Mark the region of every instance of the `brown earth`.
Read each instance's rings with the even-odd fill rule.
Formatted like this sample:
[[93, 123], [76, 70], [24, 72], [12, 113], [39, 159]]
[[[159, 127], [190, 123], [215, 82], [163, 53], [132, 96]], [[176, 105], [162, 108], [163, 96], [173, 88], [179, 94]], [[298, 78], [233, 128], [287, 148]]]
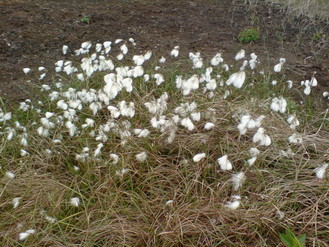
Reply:
[[[265, 64], [273, 67], [281, 56], [287, 58], [288, 76], [298, 82], [304, 78], [309, 79], [313, 72], [317, 70], [317, 77], [322, 91], [329, 88], [329, 52], [325, 50], [323, 44], [311, 42], [311, 36], [317, 31], [310, 29], [301, 32], [298, 25], [290, 24], [285, 21], [284, 13], [274, 6], [269, 6], [264, 3], [253, 6], [246, 5], [243, 1], [215, 0], [159, 0], [155, 1], [147, 0], [98, 0], [72, 0], [68, 1], [60, 0], [4, 0], [0, 5], [1, 18], [0, 23], [0, 95], [16, 100], [21, 100], [29, 97], [27, 88], [26, 77], [22, 70], [25, 66], [36, 70], [39, 65], [52, 70], [56, 61], [63, 58], [61, 51], [63, 44], [67, 45], [73, 50], [79, 48], [81, 43], [85, 41], [101, 42], [109, 40], [134, 38], [142, 50], [150, 49], [157, 50], [164, 55], [168, 54], [175, 45], [180, 45], [183, 54], [189, 51], [199, 51], [205, 54], [214, 55], [217, 51], [222, 51], [225, 59], [231, 58], [242, 47], [248, 52], [255, 52]], [[261, 38], [256, 42], [249, 44], [240, 44], [237, 40], [238, 33], [248, 27], [259, 27]], [[83, 23], [81, 19], [86, 16], [90, 18], [90, 23]]]

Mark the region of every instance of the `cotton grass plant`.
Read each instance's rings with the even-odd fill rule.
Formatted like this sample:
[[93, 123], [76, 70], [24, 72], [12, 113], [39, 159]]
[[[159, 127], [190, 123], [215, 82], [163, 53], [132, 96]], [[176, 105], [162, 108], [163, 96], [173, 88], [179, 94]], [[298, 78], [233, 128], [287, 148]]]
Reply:
[[[55, 62], [55, 72], [50, 68], [40, 71], [28, 68], [23, 70], [27, 77], [34, 75], [42, 84], [35, 84], [39, 91], [33, 99], [24, 101], [16, 108], [3, 105], [0, 112], [1, 123], [1, 242], [2, 246], [78, 246], [270, 246], [279, 244], [279, 232], [288, 227], [299, 233], [307, 233], [307, 241], [324, 247], [329, 226], [328, 180], [326, 174], [328, 159], [328, 110], [314, 109], [298, 99], [298, 95], [312, 99], [313, 94], [303, 92], [306, 83], [287, 81], [284, 75], [284, 58], [270, 71], [263, 70], [256, 53], [249, 55], [243, 50], [238, 51], [234, 64], [228, 66], [220, 52], [209, 58], [199, 53], [190, 53], [188, 58], [181, 57], [178, 46], [159, 56], [152, 51], [138, 53], [134, 39], [127, 41], [120, 39], [97, 44], [85, 42], [75, 51], [65, 45], [62, 52], [74, 54], [82, 63], [65, 60]], [[51, 83], [44, 82], [50, 77], [54, 78]], [[317, 85], [307, 82], [309, 88]]]

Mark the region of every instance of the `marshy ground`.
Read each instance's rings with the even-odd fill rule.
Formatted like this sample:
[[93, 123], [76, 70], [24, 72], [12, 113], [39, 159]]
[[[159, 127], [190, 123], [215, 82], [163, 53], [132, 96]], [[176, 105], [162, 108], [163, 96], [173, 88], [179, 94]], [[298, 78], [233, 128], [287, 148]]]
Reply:
[[[5, 0], [0, 3], [0, 60], [0, 246], [230, 246], [285, 246], [281, 234], [289, 229], [300, 238], [294, 245], [287, 244], [293, 237], [287, 239], [285, 245], [327, 247], [329, 232], [328, 168], [329, 164], [329, 80], [328, 23], [325, 17], [304, 16], [273, 2], [212, 0], [178, 1], [152, 1], [148, 0], [120, 1], [53, 1]], [[238, 36], [246, 29], [256, 30], [259, 38], [249, 43], [239, 43]]]

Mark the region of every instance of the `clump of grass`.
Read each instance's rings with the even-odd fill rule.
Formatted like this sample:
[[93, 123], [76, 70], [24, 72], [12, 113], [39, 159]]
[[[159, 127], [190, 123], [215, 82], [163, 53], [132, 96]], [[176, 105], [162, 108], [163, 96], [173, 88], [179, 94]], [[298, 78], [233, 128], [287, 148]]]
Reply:
[[282, 4], [285, 8], [286, 7], [290, 14], [293, 15], [302, 16], [306, 16], [310, 18], [311, 20], [315, 20], [316, 18], [327, 19], [327, 21], [329, 17], [328, 13], [329, 13], [328, 0], [311, 0], [305, 1], [297, 0], [279, 1], [275, 0], [271, 0], [269, 1], [278, 3]]
[[310, 88], [315, 86], [315, 77], [301, 86], [289, 82], [282, 76], [285, 59], [275, 66], [275, 72], [262, 70], [255, 53], [241, 65], [241, 60], [246, 58], [245, 51], [239, 51], [232, 66], [226, 65], [220, 53], [209, 61], [197, 53], [189, 53], [189, 59], [178, 59], [179, 47], [165, 61], [147, 52], [133, 56], [127, 50], [134, 50], [135, 41], [118, 40], [96, 45], [93, 52], [91, 43], [85, 42], [75, 54], [82, 56], [82, 65], [69, 61], [57, 62], [55, 81], [47, 85], [36, 85], [38, 92], [36, 99], [23, 101], [18, 108], [1, 105], [1, 194], [0, 229], [3, 234], [0, 241], [3, 246], [17, 245], [34, 246], [52, 245], [59, 246], [74, 246], [78, 244], [89, 246], [199, 246], [276, 245], [280, 242], [279, 233], [283, 227], [290, 227], [295, 232], [308, 232], [308, 241], [316, 242], [320, 247], [326, 240], [328, 224], [326, 213], [328, 209], [326, 167], [327, 112], [296, 101], [291, 92], [302, 92], [307, 88], [305, 97], [312, 98]]
[[[326, 53], [328, 46], [329, 41], [327, 36], [321, 33], [328, 33], [329, 23], [329, 0], [314, 0], [304, 1], [294, 0], [290, 0], [283, 3], [282, 8], [285, 14], [284, 21], [285, 25], [288, 29], [290, 25], [298, 28], [299, 32], [296, 36], [296, 43], [300, 43], [303, 41], [310, 40], [317, 43], [313, 47], [313, 52], [316, 57], [321, 54]], [[313, 30], [317, 30], [315, 34]], [[273, 2], [278, 2], [276, 1], [270, 0]]]

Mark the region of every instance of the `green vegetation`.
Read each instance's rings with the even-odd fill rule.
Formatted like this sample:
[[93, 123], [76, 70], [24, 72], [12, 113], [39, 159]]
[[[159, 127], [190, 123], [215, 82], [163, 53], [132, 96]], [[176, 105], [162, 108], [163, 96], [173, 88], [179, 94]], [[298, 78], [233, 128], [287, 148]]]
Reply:
[[283, 243], [288, 247], [301, 247], [305, 246], [306, 236], [306, 234], [303, 234], [299, 236], [296, 236], [288, 227], [285, 232], [286, 233], [280, 233], [280, 237]]
[[321, 39], [325, 39], [327, 35], [322, 31], [318, 31], [320, 32], [315, 32], [312, 36], [312, 38], [311, 36], [312, 41], [320, 41]]
[[85, 17], [81, 18], [80, 22], [81, 20], [81, 22], [86, 24], [90, 24], [90, 20], [92, 19], [88, 16], [83, 16]]
[[250, 43], [255, 41], [259, 39], [259, 29], [253, 28], [247, 28], [239, 33], [238, 38], [241, 43]]

